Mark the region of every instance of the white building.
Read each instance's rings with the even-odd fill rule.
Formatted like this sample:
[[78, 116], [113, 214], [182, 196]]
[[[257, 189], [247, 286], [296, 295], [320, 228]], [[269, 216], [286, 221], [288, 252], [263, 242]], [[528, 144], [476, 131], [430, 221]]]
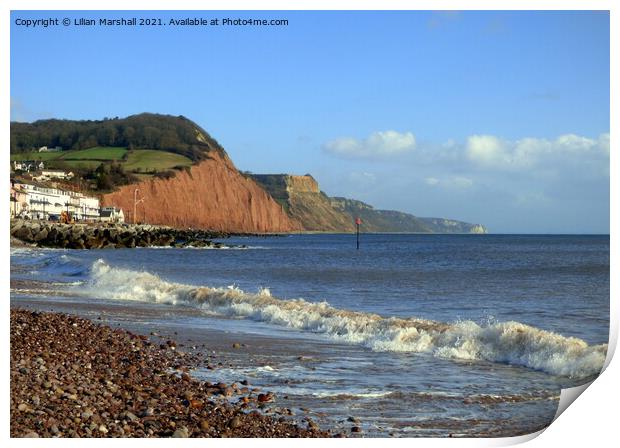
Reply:
[[15, 184], [11, 190], [12, 201], [11, 208], [11, 214], [14, 216], [27, 216], [33, 219], [49, 219], [50, 216], [60, 216], [61, 212], [66, 211], [76, 220], [97, 220], [99, 217], [99, 201], [97, 198], [84, 196], [82, 193], [51, 188], [41, 187], [28, 184]]
[[44, 170], [44, 161], [37, 162], [33, 161], [13, 161], [13, 166], [15, 171], [19, 170], [27, 172], [38, 170]]
[[38, 149], [38, 152], [57, 152], [62, 151], [62, 147], [58, 146], [57, 146], [53, 148], [48, 148], [47, 146], [43, 146]]
[[113, 207], [105, 207], [100, 210], [100, 219], [102, 222], [125, 223], [124, 217], [124, 213], [122, 209]]
[[70, 179], [75, 175], [71, 172], [67, 173], [63, 171], [59, 170], [42, 170], [41, 174], [38, 178], [42, 180], [57, 178], [58, 179]]

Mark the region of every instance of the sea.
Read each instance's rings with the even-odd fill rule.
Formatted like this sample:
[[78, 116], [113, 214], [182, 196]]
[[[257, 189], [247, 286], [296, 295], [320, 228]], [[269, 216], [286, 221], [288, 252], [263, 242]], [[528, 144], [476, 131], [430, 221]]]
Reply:
[[238, 237], [221, 240], [231, 249], [153, 248], [98, 250], [11, 248], [11, 305], [75, 313], [131, 328], [170, 328], [204, 337], [205, 350], [221, 353], [227, 361], [210, 370], [195, 369], [191, 374], [213, 382], [231, 382], [246, 378], [252, 386], [274, 392], [276, 400], [261, 411], [274, 413], [286, 407], [293, 420], [309, 416], [324, 428], [367, 437], [464, 437], [513, 436], [535, 432], [550, 424], [556, 413], [561, 389], [587, 383], [598, 376], [606, 358], [610, 314], [609, 235], [464, 235], [362, 234], [358, 251], [354, 234], [302, 234], [264, 237]]

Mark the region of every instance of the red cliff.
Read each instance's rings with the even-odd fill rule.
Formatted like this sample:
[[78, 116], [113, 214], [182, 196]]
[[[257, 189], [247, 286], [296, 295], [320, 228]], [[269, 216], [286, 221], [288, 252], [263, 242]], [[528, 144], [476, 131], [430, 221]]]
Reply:
[[143, 202], [137, 205], [137, 221], [183, 228], [189, 227], [232, 232], [260, 233], [297, 231], [300, 227], [298, 222], [289, 217], [283, 209], [274, 199], [252, 180], [241, 175], [227, 156], [211, 151], [208, 159], [194, 166], [188, 171], [179, 171], [174, 178], [148, 180], [137, 184], [127, 185], [112, 193], [103, 196], [102, 201], [103, 206], [115, 206], [123, 209], [127, 222], [133, 222], [134, 192], [138, 187], [137, 199], [144, 198]]

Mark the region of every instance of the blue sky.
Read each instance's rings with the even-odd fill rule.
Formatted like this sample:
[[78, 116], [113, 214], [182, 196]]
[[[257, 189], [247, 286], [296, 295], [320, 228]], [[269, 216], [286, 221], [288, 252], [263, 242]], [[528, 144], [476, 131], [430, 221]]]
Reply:
[[[260, 173], [311, 173], [328, 195], [342, 195], [363, 200], [379, 208], [397, 209], [421, 216], [449, 217], [487, 225], [492, 232], [609, 233], [609, 15], [604, 12], [363, 12], [76, 12], [11, 12], [11, 119], [25, 122], [43, 118], [98, 119], [147, 111], [186, 116], [204, 128], [224, 146], [239, 169]], [[14, 24], [17, 18], [161, 17], [166, 23], [172, 17], [288, 18], [286, 27], [54, 27], [30, 29]]]

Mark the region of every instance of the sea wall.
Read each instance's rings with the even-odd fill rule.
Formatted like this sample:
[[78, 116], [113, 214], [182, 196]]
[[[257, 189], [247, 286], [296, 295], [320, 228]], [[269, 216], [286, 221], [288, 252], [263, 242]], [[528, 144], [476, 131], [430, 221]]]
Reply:
[[147, 225], [109, 224], [64, 224], [25, 220], [11, 220], [11, 237], [25, 244], [41, 247], [80, 249], [125, 248], [158, 246], [165, 247], [208, 247], [221, 248], [224, 244], [211, 242], [211, 238], [221, 238], [228, 235], [222, 233], [201, 231], [202, 230], [181, 230], [167, 227]]

